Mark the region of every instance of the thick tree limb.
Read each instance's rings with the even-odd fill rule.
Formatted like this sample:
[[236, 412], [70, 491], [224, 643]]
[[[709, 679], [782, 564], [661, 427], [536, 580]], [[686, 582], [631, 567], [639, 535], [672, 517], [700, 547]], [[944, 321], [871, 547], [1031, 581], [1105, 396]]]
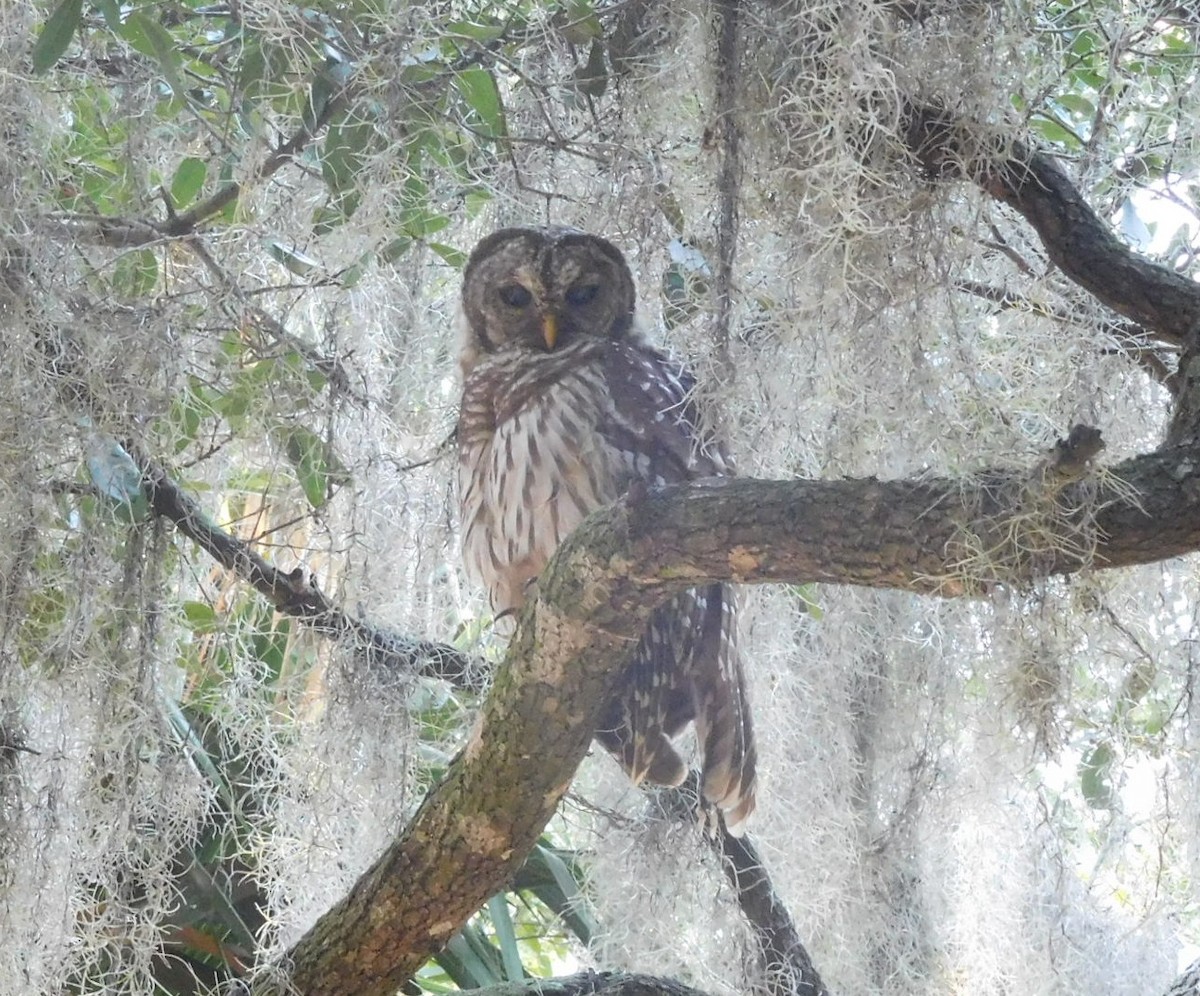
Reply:
[[1020, 213], [1037, 232], [1050, 258], [1070, 279], [1107, 306], [1173, 344], [1195, 344], [1200, 317], [1200, 285], [1185, 276], [1140, 256], [1119, 240], [1106, 222], [1099, 218], [1054, 159], [1019, 142], [999, 139], [978, 125], [959, 120], [941, 109], [909, 102], [903, 106], [901, 128], [908, 145], [928, 174], [936, 178], [969, 180]]
[[[717, 487], [681, 486], [626, 499], [588, 518], [560, 549], [538, 583], [468, 745], [398, 839], [344, 898], [294, 947], [294, 984], [309, 996], [363, 995], [393, 992], [492, 894], [504, 886], [531, 848], [570, 782], [620, 673], [620, 666], [654, 606], [677, 590], [705, 581], [795, 582], [826, 581], [949, 595], [978, 593], [997, 583], [1023, 583], [1051, 574], [1150, 562], [1200, 549], [1200, 452], [1185, 447], [1126, 460], [1109, 474], [1065, 484], [1049, 481], [1044, 464], [1033, 474], [991, 473], [972, 481], [729, 482]], [[1088, 432], [1071, 437], [1088, 444]]]
[[293, 985], [307, 996], [382, 996], [393, 992], [517, 871], [556, 809], [586, 751], [626, 658], [656, 601], [650, 597], [638, 603], [639, 587], [613, 582], [606, 565], [622, 546], [622, 534], [607, 535], [584, 523], [540, 577], [538, 597], [525, 609], [507, 655], [467, 744], [443, 780], [426, 799], [402, 835], [293, 949]]
[[669, 488], [649, 493], [636, 505], [617, 504], [604, 517], [619, 515], [629, 543], [619, 562], [632, 585], [671, 590], [709, 580], [752, 582], [825, 582], [892, 588], [949, 596], [983, 593], [995, 584], [1023, 584], [1049, 575], [1073, 573], [1084, 567], [1120, 567], [1162, 560], [1200, 549], [1200, 450], [1184, 446], [1133, 458], [1100, 475], [1063, 487], [1035, 483], [1047, 466], [1029, 476], [990, 472], [970, 480], [793, 482], [733, 480], [716, 487]]

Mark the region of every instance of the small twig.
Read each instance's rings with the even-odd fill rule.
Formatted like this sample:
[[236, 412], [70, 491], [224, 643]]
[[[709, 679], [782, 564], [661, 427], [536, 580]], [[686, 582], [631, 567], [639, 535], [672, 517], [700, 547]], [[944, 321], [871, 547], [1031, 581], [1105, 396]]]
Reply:
[[992, 241], [982, 243], [987, 247], [992, 248], [1006, 256], [1017, 268], [1020, 272], [1027, 276], [1032, 277], [1036, 275], [1034, 269], [1024, 258], [1021, 254], [1011, 247], [993, 220], [989, 221], [988, 225], [993, 237]]
[[457, 441], [457, 425], [437, 446], [429, 456], [407, 464], [401, 465], [396, 468], [399, 473], [406, 473], [429, 465], [438, 462], [450, 454]]
[[728, 381], [733, 373], [729, 351], [733, 306], [733, 276], [737, 246], [738, 216], [737, 208], [740, 192], [739, 129], [737, 115], [738, 82], [741, 70], [738, 57], [739, 31], [739, 0], [721, 0], [716, 4], [719, 20], [717, 48], [716, 121], [720, 156], [717, 174], [717, 191], [719, 210], [717, 229], [717, 257], [714, 278], [716, 314], [714, 321], [714, 337], [721, 380]]
[[302, 355], [313, 367], [326, 377], [332, 386], [365, 408], [368, 400], [350, 390], [350, 377], [339, 359], [326, 356], [301, 341], [286, 329], [284, 325], [257, 305], [249, 301], [237, 282], [219, 265], [198, 235], [187, 237], [186, 244], [216, 279], [223, 289], [241, 304], [253, 324], [273, 338], [275, 342]]
[[[1152, 378], [1166, 388], [1172, 396], [1176, 396], [1180, 390], [1178, 374], [1171, 370], [1149, 343], [1155, 337], [1152, 332], [1131, 321], [1109, 321], [1104, 324], [1121, 341], [1116, 349], [1105, 351], [1132, 359]], [[1014, 292], [968, 280], [955, 282], [955, 289], [995, 304], [1002, 310], [1013, 310], [1044, 316], [1062, 324], [1077, 327], [1081, 324], [1078, 313], [1032, 300]]]

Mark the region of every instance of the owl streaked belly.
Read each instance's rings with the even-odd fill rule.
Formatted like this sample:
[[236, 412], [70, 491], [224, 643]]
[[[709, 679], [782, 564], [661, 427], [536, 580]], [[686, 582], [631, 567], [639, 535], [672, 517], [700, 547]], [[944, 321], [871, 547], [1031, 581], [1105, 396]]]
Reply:
[[[501, 415], [489, 431], [481, 431], [478, 421], [469, 438], [461, 440], [459, 473], [465, 566], [472, 578], [488, 588], [492, 608], [497, 614], [522, 607], [527, 585], [543, 569], [559, 544], [593, 511], [619, 498], [635, 474], [627, 459], [597, 429], [610, 414], [599, 411], [586, 381], [596, 376], [586, 365], [562, 372], [558, 379], [538, 383], [536, 392], [519, 391], [516, 378], [506, 378], [502, 363], [479, 372], [504, 396], [525, 396], [525, 406]], [[471, 381], [465, 387], [468, 406], [472, 395]]]

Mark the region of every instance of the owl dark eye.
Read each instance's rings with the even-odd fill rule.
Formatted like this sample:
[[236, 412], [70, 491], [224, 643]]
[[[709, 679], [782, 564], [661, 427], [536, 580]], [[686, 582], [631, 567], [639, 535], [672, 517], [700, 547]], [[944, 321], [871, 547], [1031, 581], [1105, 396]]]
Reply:
[[568, 304], [574, 307], [579, 307], [587, 304], [594, 300], [599, 290], [598, 284], [589, 284], [571, 288], [566, 295], [566, 300]]
[[509, 306], [517, 309], [526, 307], [532, 301], [532, 295], [528, 289], [518, 284], [510, 284], [500, 288], [498, 292], [502, 301]]

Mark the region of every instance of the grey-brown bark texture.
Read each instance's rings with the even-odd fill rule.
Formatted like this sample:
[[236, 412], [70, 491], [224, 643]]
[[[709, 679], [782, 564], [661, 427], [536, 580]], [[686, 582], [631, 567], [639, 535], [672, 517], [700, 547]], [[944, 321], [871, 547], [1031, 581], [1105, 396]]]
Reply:
[[[1148, 562], [1200, 549], [1200, 456], [1188, 448], [1140, 456], [1109, 472], [1118, 485], [1077, 482], [1055, 491], [1043, 473], [990, 473], [977, 482], [774, 482], [741, 480], [715, 487], [677, 487], [630, 497], [589, 519], [560, 550], [541, 580], [465, 750], [398, 840], [293, 950], [295, 986], [313, 996], [388, 993], [409, 977], [518, 867], [555, 810], [582, 757], [626, 652], [653, 606], [677, 589], [705, 580], [824, 582], [896, 588], [942, 595], [977, 594], [993, 584], [1020, 584], [1045, 575]], [[1062, 545], [1063, 529], [1073, 529], [1086, 543]]]

